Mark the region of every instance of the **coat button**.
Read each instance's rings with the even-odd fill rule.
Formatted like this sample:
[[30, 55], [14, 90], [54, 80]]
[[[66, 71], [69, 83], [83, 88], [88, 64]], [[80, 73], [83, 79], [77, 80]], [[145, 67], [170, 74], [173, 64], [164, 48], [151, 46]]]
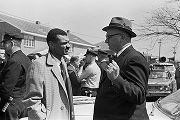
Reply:
[[59, 108], [62, 110], [65, 108], [62, 106]]

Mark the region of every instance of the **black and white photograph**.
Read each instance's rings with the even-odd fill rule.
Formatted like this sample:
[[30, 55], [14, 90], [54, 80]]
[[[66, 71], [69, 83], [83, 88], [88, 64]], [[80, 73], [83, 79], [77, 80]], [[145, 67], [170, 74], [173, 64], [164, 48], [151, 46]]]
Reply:
[[180, 120], [180, 19], [180, 0], [0, 0], [0, 120]]

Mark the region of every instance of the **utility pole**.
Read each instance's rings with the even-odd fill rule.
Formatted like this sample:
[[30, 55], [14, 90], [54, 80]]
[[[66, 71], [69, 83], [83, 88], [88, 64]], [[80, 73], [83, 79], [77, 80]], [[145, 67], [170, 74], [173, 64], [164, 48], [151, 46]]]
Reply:
[[160, 57], [161, 49], [161, 42], [162, 44], [161, 40], [161, 38], [159, 42], [158, 41], [159, 45], [159, 61], [160, 59], [161, 55]]
[[176, 51], [176, 47], [173, 47], [174, 52], [173, 50], [174, 58], [174, 64], [175, 62], [175, 57]]

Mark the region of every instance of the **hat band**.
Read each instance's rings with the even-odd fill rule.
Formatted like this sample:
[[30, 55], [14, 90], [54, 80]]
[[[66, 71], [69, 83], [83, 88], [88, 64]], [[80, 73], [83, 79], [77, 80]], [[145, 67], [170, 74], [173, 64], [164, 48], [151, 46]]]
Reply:
[[133, 30], [128, 26], [116, 23], [110, 23], [109, 26], [119, 27], [127, 29], [131, 31]]

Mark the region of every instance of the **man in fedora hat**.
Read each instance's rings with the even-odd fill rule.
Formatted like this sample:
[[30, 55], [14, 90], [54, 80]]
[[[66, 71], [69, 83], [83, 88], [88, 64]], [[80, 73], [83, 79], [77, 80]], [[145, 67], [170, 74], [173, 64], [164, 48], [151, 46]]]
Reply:
[[96, 52], [92, 50], [87, 50], [86, 55], [85, 53], [86, 58], [85, 56], [85, 61], [87, 65], [87, 66], [83, 71], [83, 66], [84, 64], [80, 66], [80, 69], [78, 73], [78, 77], [79, 81], [86, 80], [82, 83], [81, 94], [81, 95], [86, 96], [91, 96], [95, 97], [97, 93], [97, 89], [99, 88], [99, 83], [100, 79], [101, 71], [95, 60], [96, 60], [97, 54], [98, 56], [97, 52]]
[[[1, 41], [2, 44], [6, 54], [8, 57], [6, 61], [6, 63], [2, 71], [0, 79], [0, 108], [1, 106], [0, 113], [0, 119], [3, 120], [17, 120], [21, 117], [24, 117], [23, 113], [24, 107], [22, 103], [22, 99], [25, 93], [27, 71], [31, 63], [30, 59], [21, 51], [21, 41], [23, 38], [23, 36], [21, 34], [7, 33], [4, 36], [3, 41]], [[9, 101], [11, 98], [11, 101], [8, 107], [5, 107]]]
[[120, 17], [113, 17], [109, 25], [102, 30], [106, 32], [106, 39], [105, 41], [108, 45], [110, 50], [114, 51], [118, 56], [111, 62], [107, 62], [105, 69], [106, 73], [100, 83], [95, 103], [94, 112], [94, 117], [93, 115], [94, 120], [149, 120], [146, 108], [146, 95], [147, 87], [149, 72], [149, 65], [146, 60], [144, 56], [139, 52], [134, 49], [131, 43], [131, 38], [136, 37], [136, 34], [132, 31], [132, 27], [131, 22], [127, 19]]

